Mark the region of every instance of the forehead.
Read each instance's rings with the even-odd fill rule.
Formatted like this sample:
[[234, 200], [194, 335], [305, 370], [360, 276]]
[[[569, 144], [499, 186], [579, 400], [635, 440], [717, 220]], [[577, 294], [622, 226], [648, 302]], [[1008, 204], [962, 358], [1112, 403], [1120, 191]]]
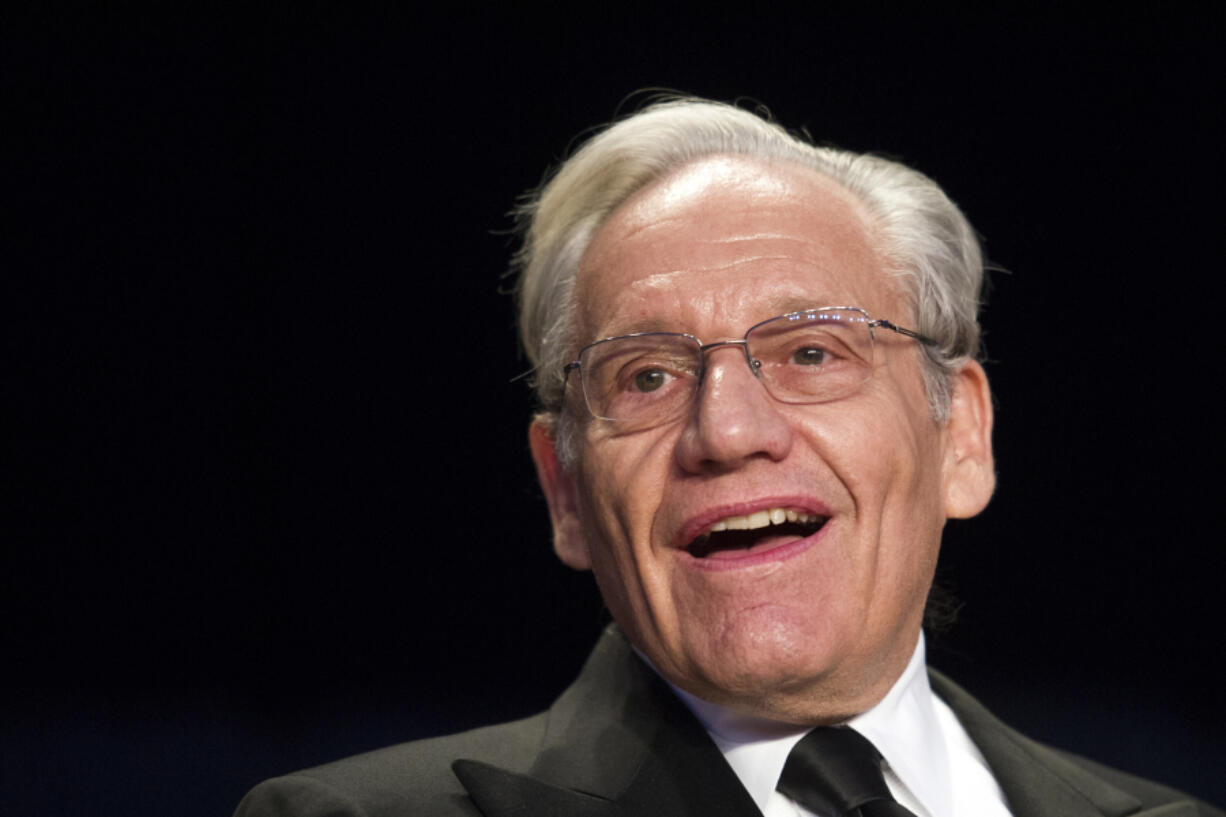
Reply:
[[583, 340], [652, 329], [690, 331], [704, 338], [741, 334], [752, 323], [787, 311], [820, 305], [854, 305], [898, 320], [901, 301], [895, 282], [887, 276], [875, 246], [873, 222], [862, 204], [838, 183], [808, 168], [741, 157], [714, 157], [694, 162], [638, 192], [615, 212], [597, 232], [580, 264], [577, 284]]

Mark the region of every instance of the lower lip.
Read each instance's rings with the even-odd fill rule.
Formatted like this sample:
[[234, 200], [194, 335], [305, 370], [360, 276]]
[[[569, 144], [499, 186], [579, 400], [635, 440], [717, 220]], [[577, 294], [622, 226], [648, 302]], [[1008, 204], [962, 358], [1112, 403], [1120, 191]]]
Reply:
[[820, 529], [808, 537], [756, 550], [736, 551], [722, 551], [719, 556], [696, 557], [684, 550], [678, 551], [683, 561], [697, 569], [709, 571], [721, 571], [743, 569], [759, 565], [787, 561], [807, 551], [818, 543], [832, 524], [828, 520]]

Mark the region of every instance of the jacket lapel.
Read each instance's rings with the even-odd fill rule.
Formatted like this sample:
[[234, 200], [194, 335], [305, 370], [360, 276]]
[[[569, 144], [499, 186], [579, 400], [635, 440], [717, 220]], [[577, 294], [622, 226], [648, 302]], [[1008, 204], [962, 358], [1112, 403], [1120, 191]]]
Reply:
[[577, 681], [551, 707], [545, 738], [532, 768], [525, 775], [472, 760], [456, 760], [453, 769], [485, 817], [532, 814], [594, 817], [666, 814], [687, 817], [760, 817], [760, 812], [706, 732], [666, 685], [634, 655], [621, 634], [611, 626], [604, 634]]

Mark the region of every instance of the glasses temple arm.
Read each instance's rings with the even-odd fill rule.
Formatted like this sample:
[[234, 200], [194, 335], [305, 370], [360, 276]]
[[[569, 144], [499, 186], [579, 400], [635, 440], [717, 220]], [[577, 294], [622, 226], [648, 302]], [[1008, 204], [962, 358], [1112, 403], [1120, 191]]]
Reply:
[[936, 347], [940, 345], [937, 341], [919, 333], [899, 326], [886, 319], [876, 319], [869, 324], [874, 327], [882, 327], [916, 340], [927, 346]]

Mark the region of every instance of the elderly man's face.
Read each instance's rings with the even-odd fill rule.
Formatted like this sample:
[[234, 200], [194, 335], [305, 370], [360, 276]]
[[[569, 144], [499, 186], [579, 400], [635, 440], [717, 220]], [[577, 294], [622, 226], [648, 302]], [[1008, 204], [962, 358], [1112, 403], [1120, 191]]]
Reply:
[[[789, 405], [772, 399], [735, 346], [708, 352], [706, 376], [692, 412], [674, 422], [634, 432], [587, 415], [569, 382], [579, 445], [578, 462], [570, 472], [560, 469], [544, 427], [535, 425], [531, 440], [555, 525], [555, 546], [568, 565], [593, 569], [606, 602], [625, 634], [671, 682], [703, 698], [778, 719], [809, 723], [840, 719], [869, 707], [887, 691], [914, 649], [946, 517], [978, 513], [992, 492], [989, 397], [982, 371], [973, 363], [956, 377], [953, 417], [946, 427], [934, 422], [924, 392], [919, 344], [892, 332], [878, 331], [873, 377], [854, 395], [819, 405]], [[643, 330], [685, 331], [706, 342], [741, 337], [753, 324], [782, 313], [817, 306], [853, 305], [907, 327], [915, 318], [873, 245], [871, 220], [850, 194], [814, 171], [722, 156], [694, 163], [637, 194], [603, 225], [582, 261], [578, 280], [580, 343]], [[776, 510], [809, 515], [808, 528], [770, 526], [702, 552], [694, 540], [729, 518]]]

